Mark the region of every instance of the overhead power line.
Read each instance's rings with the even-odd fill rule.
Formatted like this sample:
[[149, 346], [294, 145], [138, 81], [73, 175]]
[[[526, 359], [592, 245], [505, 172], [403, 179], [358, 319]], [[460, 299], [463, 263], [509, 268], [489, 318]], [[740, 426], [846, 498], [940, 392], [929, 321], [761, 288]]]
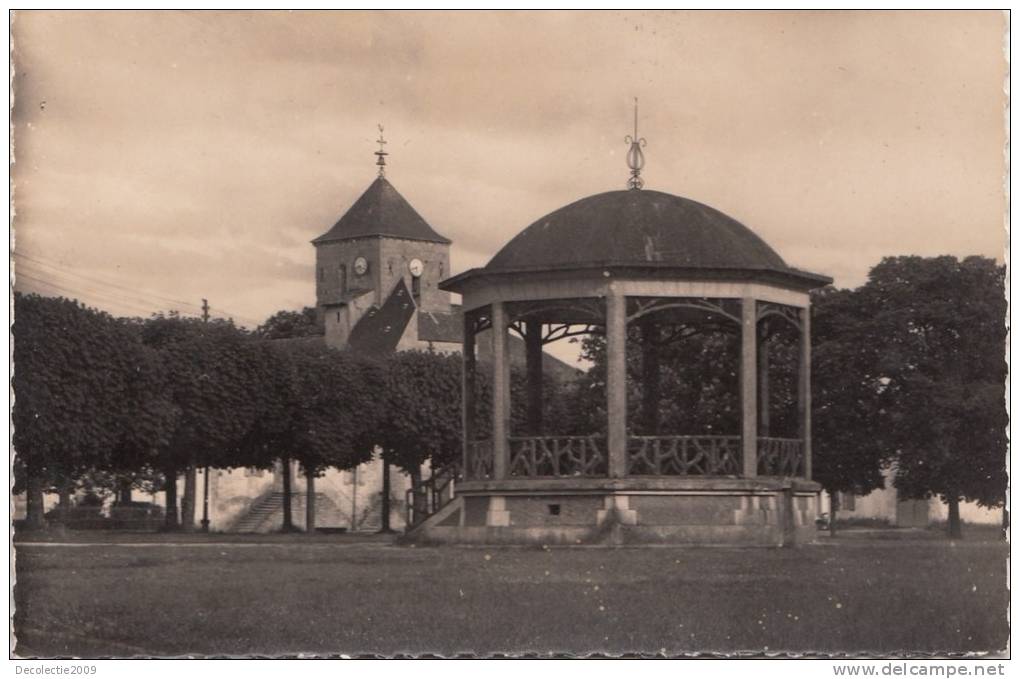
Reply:
[[[35, 281], [58, 288], [81, 297], [100, 296], [115, 303], [138, 309], [140, 305], [149, 305], [160, 310], [168, 304], [188, 307], [194, 311], [177, 310], [178, 312], [194, 316], [200, 315], [202, 307], [197, 304], [140, 288], [130, 287], [93, 276], [83, 274], [52, 262], [15, 252], [15, 256], [31, 265], [42, 267], [41, 271], [33, 271], [30, 265], [30, 273], [16, 272], [17, 276], [25, 276]], [[256, 327], [262, 322], [221, 308], [213, 309], [218, 316], [235, 319]], [[108, 288], [113, 291], [90, 288], [76, 281], [59, 280], [55, 282], [47, 279], [53, 276], [69, 277]], [[152, 309], [146, 308], [145, 313], [153, 313]]]
[[32, 288], [42, 286], [62, 296], [66, 296], [99, 306], [96, 302], [97, 298], [105, 306], [113, 306], [124, 309], [128, 309], [137, 313], [141, 313], [147, 316], [155, 312], [151, 308], [147, 308], [133, 302], [105, 295], [99, 292], [85, 293], [57, 283], [22, 272], [17, 274], [18, 279], [24, 278], [32, 282]]
[[98, 297], [120, 304], [146, 308], [146, 313], [167, 310], [168, 305], [181, 313], [193, 314], [197, 313], [189, 309], [179, 309], [179, 305], [170, 305], [136, 294], [131, 294], [114, 289], [105, 289], [93, 284], [86, 284], [52, 272], [39, 270], [33, 265], [21, 264], [16, 270], [16, 278], [25, 277], [32, 280], [47, 283], [84, 298], [91, 297]]
[[56, 270], [60, 273], [68, 275], [98, 284], [114, 288], [131, 293], [136, 294], [140, 292], [152, 298], [171, 303], [191, 307], [197, 310], [201, 309], [200, 305], [190, 302], [165, 296], [136, 287], [131, 287], [83, 274], [55, 263], [50, 262], [16, 252], [15, 256], [41, 266]]

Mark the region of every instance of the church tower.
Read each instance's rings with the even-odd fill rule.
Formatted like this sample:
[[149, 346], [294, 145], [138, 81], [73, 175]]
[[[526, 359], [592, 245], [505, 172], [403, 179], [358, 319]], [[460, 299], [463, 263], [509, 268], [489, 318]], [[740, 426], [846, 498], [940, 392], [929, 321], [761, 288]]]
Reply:
[[417, 312], [446, 315], [451, 312], [450, 293], [440, 290], [438, 284], [450, 275], [450, 240], [437, 233], [400, 194], [385, 177], [385, 150], [380, 127], [380, 149], [377, 153], [378, 177], [329, 231], [312, 241], [316, 249], [316, 301], [318, 316], [324, 326], [326, 344], [343, 349], [362, 338], [366, 350], [413, 348], [419, 346]]

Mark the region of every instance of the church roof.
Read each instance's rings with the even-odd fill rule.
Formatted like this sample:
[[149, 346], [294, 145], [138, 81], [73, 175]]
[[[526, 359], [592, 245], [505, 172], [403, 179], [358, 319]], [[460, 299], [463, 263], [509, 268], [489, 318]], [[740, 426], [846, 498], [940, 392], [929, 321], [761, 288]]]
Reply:
[[442, 289], [458, 291], [460, 281], [475, 276], [570, 270], [620, 268], [650, 273], [670, 271], [685, 277], [699, 278], [732, 275], [777, 278], [804, 288], [820, 287], [832, 281], [826, 277], [801, 271], [787, 265], [780, 255], [751, 230], [736, 220], [711, 207], [689, 199], [659, 191], [631, 189], [601, 193], [576, 201], [541, 218], [522, 231], [501, 249], [484, 268], [472, 270], [443, 282]]
[[415, 312], [415, 305], [403, 279], [399, 279], [392, 292], [381, 307], [369, 309], [351, 331], [348, 342], [349, 347], [354, 351], [368, 355], [384, 355], [394, 352], [405, 330]]
[[461, 343], [463, 339], [463, 317], [461, 307], [453, 306], [450, 313], [419, 311], [418, 320], [418, 339], [422, 341], [453, 343]]
[[378, 177], [330, 230], [312, 241], [315, 244], [364, 237], [379, 236], [449, 244], [451, 241], [437, 233], [417, 212], [384, 177]]

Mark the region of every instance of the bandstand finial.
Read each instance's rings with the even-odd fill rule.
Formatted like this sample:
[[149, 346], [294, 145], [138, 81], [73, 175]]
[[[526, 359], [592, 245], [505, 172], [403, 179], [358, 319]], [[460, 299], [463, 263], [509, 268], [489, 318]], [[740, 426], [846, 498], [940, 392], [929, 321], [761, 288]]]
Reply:
[[386, 162], [385, 158], [388, 154], [384, 149], [386, 142], [383, 136], [384, 128], [382, 124], [378, 124], [379, 133], [379, 138], [377, 142], [379, 145], [379, 150], [373, 153], [377, 156], [376, 164], [378, 167], [378, 177], [385, 177], [385, 168]]
[[631, 171], [631, 176], [627, 183], [630, 189], [641, 189], [644, 184], [640, 174], [645, 162], [644, 155], [642, 149], [647, 143], [645, 139], [638, 136], [638, 100], [635, 96], [634, 103], [634, 136], [625, 136], [625, 143], [629, 144], [630, 148], [627, 154], [627, 164]]

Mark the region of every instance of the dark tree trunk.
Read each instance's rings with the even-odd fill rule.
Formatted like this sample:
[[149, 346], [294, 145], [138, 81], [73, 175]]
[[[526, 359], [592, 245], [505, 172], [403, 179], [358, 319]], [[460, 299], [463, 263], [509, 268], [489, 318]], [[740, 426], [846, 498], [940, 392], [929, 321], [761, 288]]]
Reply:
[[642, 375], [641, 426], [645, 435], [654, 436], [658, 434], [659, 426], [659, 407], [661, 374], [657, 327], [651, 320], [645, 320], [641, 326], [641, 365]]
[[196, 526], [197, 486], [197, 468], [192, 458], [185, 474], [185, 482], [184, 493], [182, 501], [182, 526], [185, 531], [193, 531]]
[[391, 484], [390, 467], [387, 455], [385, 451], [382, 454], [382, 467], [383, 471], [382, 484], [381, 511], [381, 526], [380, 533], [388, 533], [392, 532], [390, 523], [391, 503]]
[[177, 469], [173, 466], [169, 466], [164, 470], [165, 480], [164, 490], [165, 492], [165, 517], [164, 526], [166, 530], [179, 530], [180, 526], [178, 518], [177, 489]]
[[41, 471], [35, 465], [27, 464], [26, 469], [27, 482], [26, 495], [27, 510], [26, 521], [26, 528], [30, 530], [37, 530], [44, 529], [46, 525], [44, 503], [44, 485]]
[[118, 504], [126, 505], [132, 503], [132, 484], [130, 479], [126, 478], [122, 478], [118, 480], [118, 491], [117, 500]]
[[830, 508], [829, 525], [830, 537], [835, 537], [836, 533], [836, 520], [839, 507], [839, 493], [836, 491], [830, 491]]
[[66, 525], [69, 517], [72, 505], [72, 498], [74, 487], [74, 481], [63, 481], [59, 488], [59, 493], [58, 514], [60, 523]]
[[409, 471], [412, 489], [412, 499], [413, 519], [414, 523], [420, 522], [425, 516], [427, 512], [425, 496], [423, 492], [422, 479], [420, 467], [416, 465], [412, 465]]
[[759, 345], [758, 362], [758, 388], [759, 422], [758, 426], [759, 436], [770, 437], [770, 397], [769, 374], [769, 348], [767, 337], [763, 337]]
[[316, 518], [315, 471], [305, 468], [306, 486], [306, 506], [305, 529], [307, 533], [311, 534], [315, 532]]
[[953, 495], [948, 498], [948, 534], [951, 539], [958, 539], [962, 538], [962, 530], [960, 518], [959, 503], [959, 497]]
[[294, 531], [291, 500], [292, 494], [290, 461], [290, 457], [283, 457], [282, 462], [283, 511], [283, 517], [282, 528], [283, 532], [290, 532]]

